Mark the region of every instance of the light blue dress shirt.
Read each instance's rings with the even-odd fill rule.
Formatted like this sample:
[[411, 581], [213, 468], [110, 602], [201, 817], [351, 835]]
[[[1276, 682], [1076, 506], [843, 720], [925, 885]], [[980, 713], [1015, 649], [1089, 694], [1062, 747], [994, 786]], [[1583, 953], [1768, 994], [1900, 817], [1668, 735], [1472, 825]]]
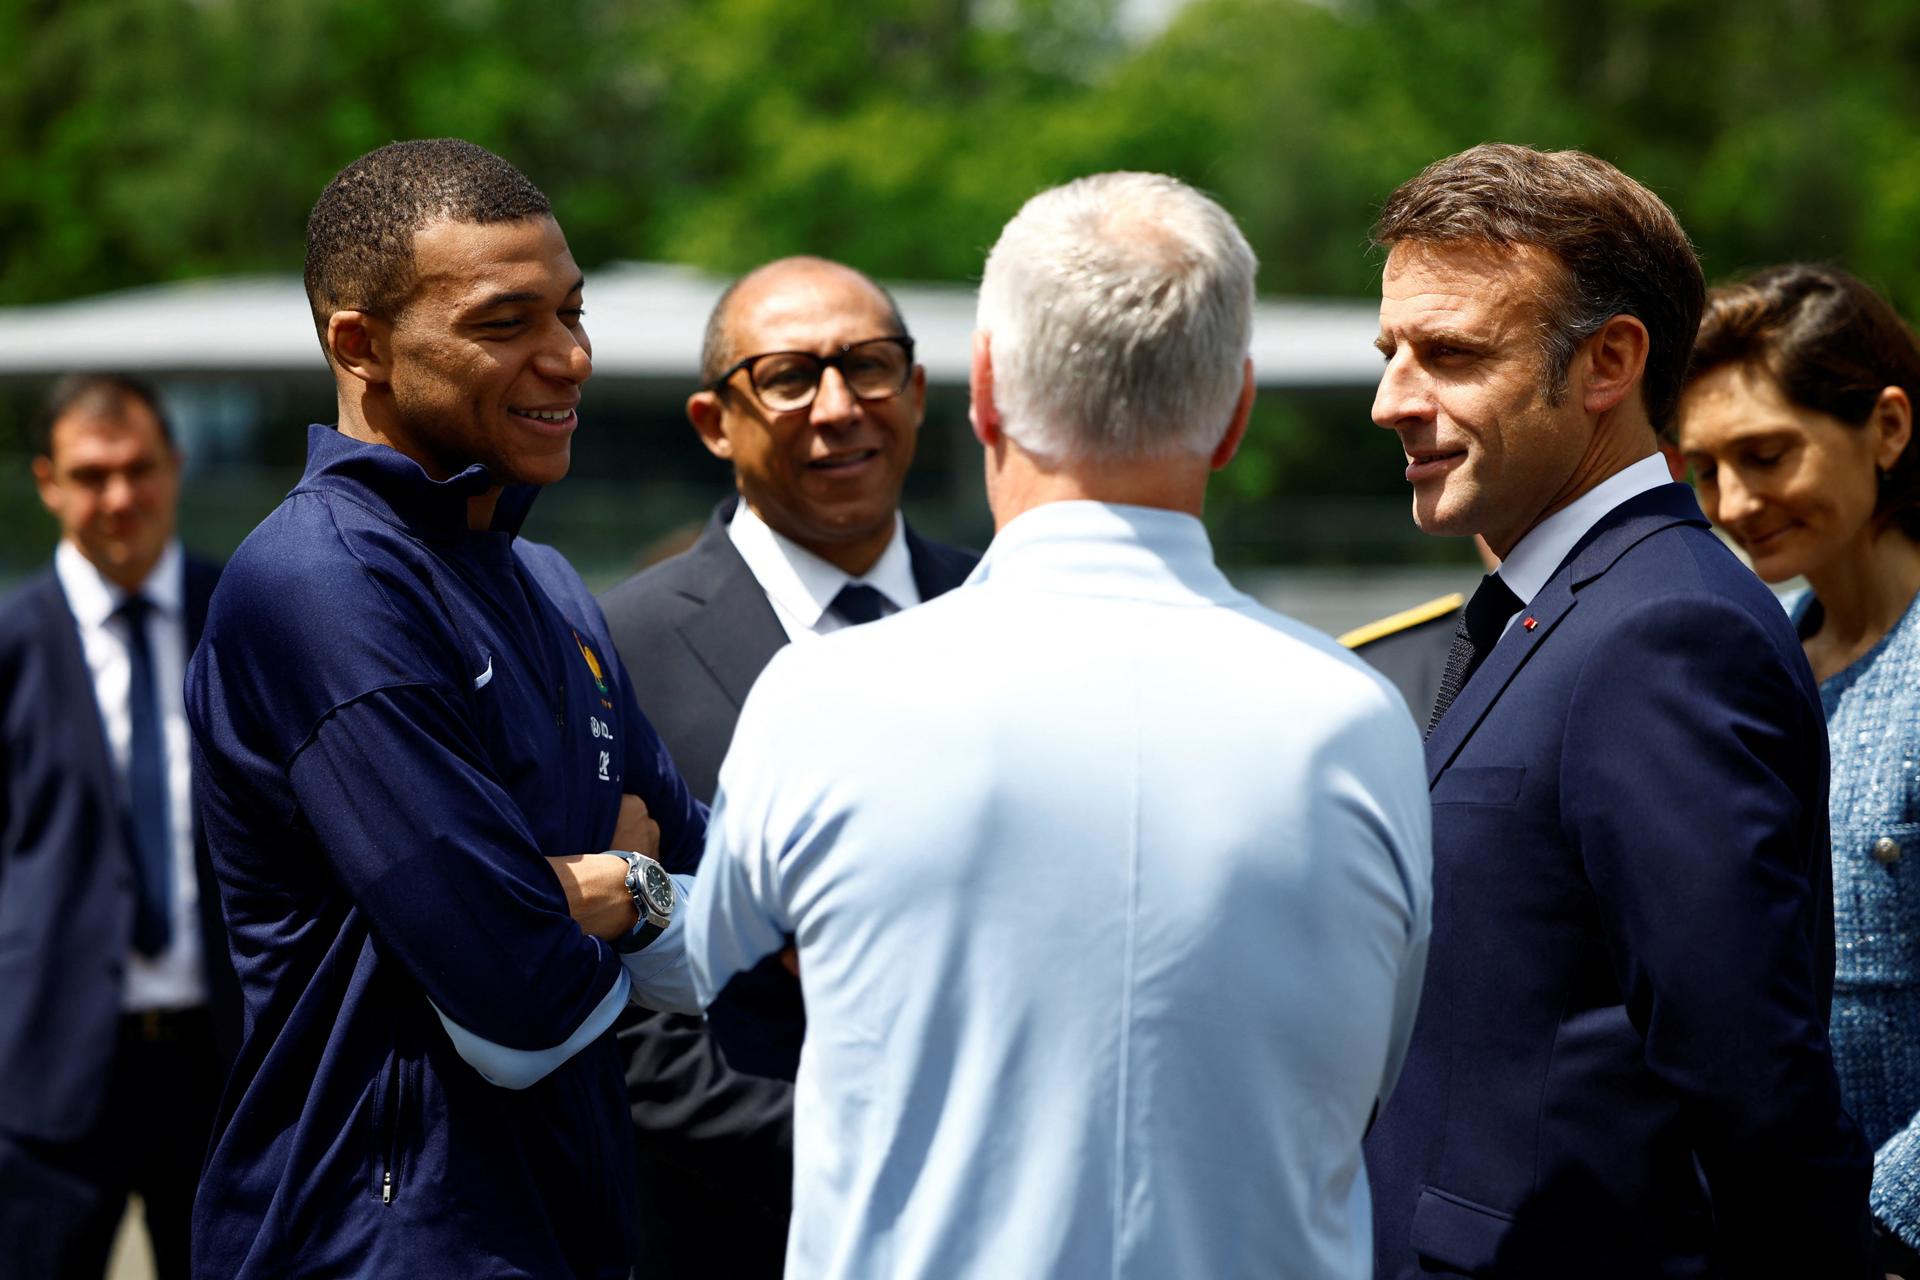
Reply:
[[1392, 687], [1330, 639], [1256, 605], [1219, 574], [1201, 523], [1174, 512], [1075, 501], [1041, 506], [1006, 525], [967, 585], [918, 608], [778, 654], [748, 698], [722, 776], [686, 944], [700, 998], [796, 934], [809, 1022], [795, 1094], [795, 1189], [789, 1277], [1066, 1277], [1359, 1279], [1371, 1275], [1369, 1210], [1359, 1139], [1398, 1070], [1416, 1006], [1430, 919], [1430, 818], [1419, 736]]

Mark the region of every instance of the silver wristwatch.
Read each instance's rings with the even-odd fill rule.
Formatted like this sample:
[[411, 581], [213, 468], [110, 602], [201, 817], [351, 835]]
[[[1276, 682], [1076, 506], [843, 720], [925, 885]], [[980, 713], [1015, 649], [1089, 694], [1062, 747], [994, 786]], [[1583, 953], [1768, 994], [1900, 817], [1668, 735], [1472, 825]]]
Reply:
[[651, 856], [633, 851], [615, 850], [628, 863], [625, 886], [640, 917], [639, 925], [616, 944], [616, 950], [626, 953], [639, 951], [651, 944], [671, 923], [676, 901], [675, 884], [660, 862]]

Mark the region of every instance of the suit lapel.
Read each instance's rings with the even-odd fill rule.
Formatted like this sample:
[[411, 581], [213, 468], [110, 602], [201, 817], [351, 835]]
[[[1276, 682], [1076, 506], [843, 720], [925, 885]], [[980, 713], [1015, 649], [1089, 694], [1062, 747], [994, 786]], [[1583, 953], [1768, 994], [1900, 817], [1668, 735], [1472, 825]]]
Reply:
[[1577, 603], [1563, 569], [1524, 607], [1448, 709], [1425, 744], [1430, 788], [1526, 662]]
[[218, 581], [219, 571], [216, 566], [187, 555], [184, 561], [186, 641], [186, 659], [190, 661], [202, 635], [212, 592]]
[[[51, 704], [67, 713], [82, 704], [94, 712], [93, 716], [82, 716], [90, 788], [94, 789], [102, 812], [117, 812], [120, 808], [115, 773], [107, 744], [105, 728], [75, 619], [56, 575], [50, 569], [35, 586], [34, 597], [41, 615], [41, 625], [50, 647]], [[117, 833], [119, 827], [108, 823], [108, 828]]]
[[1652, 534], [1676, 524], [1707, 525], [1690, 488], [1678, 483], [1663, 485], [1633, 497], [1602, 517], [1568, 554], [1549, 581], [1516, 618], [1458, 696], [1425, 744], [1430, 788], [1455, 757], [1531, 656], [1543, 645], [1576, 605], [1578, 591], [1607, 571], [1626, 551]]
[[732, 543], [727, 527], [737, 498], [722, 503], [688, 555], [696, 561], [689, 576], [706, 585], [704, 596], [686, 595], [696, 607], [677, 629], [692, 651], [736, 707], [741, 705], [755, 680], [788, 638], [765, 593]]

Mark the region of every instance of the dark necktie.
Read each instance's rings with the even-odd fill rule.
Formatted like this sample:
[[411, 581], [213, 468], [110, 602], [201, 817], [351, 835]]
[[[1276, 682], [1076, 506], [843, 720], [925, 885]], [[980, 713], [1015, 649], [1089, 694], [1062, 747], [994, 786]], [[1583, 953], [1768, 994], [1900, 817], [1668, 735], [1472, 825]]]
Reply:
[[135, 947], [143, 954], [154, 956], [165, 949], [170, 939], [171, 863], [167, 785], [167, 763], [163, 740], [161, 713], [146, 623], [154, 607], [144, 596], [132, 595], [117, 610], [128, 629], [130, 739], [127, 774], [129, 800], [126, 826], [137, 879], [137, 905], [134, 934]]
[[830, 607], [839, 617], [851, 625], [859, 625], [876, 620], [883, 616], [889, 600], [883, 593], [871, 586], [850, 581], [837, 594]]
[[1522, 607], [1522, 602], [1496, 573], [1486, 575], [1463, 611], [1450, 646], [1440, 686], [1426, 731], [1429, 736], [1480, 663], [1500, 638], [1505, 622]]

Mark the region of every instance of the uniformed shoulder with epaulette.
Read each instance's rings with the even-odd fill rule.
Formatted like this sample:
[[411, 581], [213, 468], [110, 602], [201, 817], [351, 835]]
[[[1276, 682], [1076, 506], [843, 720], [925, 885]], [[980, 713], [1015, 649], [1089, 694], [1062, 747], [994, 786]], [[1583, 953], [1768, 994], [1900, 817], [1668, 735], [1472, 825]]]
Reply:
[[1424, 725], [1436, 695], [1459, 617], [1466, 601], [1462, 594], [1452, 593], [1342, 634], [1338, 640], [1389, 679], [1400, 692], [1417, 724]]
[[1351, 649], [1358, 649], [1379, 640], [1452, 615], [1464, 605], [1465, 597], [1458, 592], [1445, 595], [1346, 632], [1338, 637], [1340, 643]]

